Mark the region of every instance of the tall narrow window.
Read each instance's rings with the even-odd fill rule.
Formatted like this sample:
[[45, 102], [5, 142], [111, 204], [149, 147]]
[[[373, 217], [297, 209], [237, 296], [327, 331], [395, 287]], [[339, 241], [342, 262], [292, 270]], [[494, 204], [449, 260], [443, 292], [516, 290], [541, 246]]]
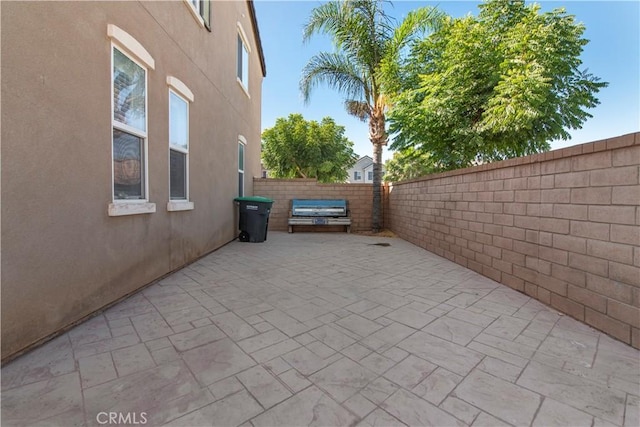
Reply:
[[239, 31], [237, 38], [237, 78], [247, 92], [249, 88], [249, 51], [244, 37], [242, 31]]
[[114, 46], [112, 50], [112, 64], [113, 116], [112, 120], [113, 130], [113, 195], [114, 201], [123, 200], [147, 200], [147, 168], [146, 164], [147, 130], [147, 70]]
[[170, 157], [170, 200], [188, 200], [188, 167], [189, 137], [188, 102], [171, 90], [169, 92], [169, 135]]
[[238, 193], [239, 197], [244, 197], [244, 174], [245, 152], [245, 145], [241, 140], [238, 143]]
[[191, 144], [189, 130], [190, 103], [194, 102], [194, 94], [184, 83], [174, 76], [167, 76], [167, 80], [169, 99], [169, 139], [168, 143], [169, 153], [169, 199], [167, 206], [167, 211], [182, 211], [194, 209], [194, 203], [190, 200], [190, 148]]

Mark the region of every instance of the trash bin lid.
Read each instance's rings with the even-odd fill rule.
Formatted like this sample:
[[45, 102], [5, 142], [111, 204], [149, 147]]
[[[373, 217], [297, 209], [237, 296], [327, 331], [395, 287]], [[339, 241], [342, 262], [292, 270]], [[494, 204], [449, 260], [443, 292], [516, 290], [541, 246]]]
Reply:
[[237, 197], [233, 200], [236, 201], [257, 202], [269, 203], [273, 203], [273, 199], [267, 198], [268, 197], [256, 196], [246, 196], [244, 197]]

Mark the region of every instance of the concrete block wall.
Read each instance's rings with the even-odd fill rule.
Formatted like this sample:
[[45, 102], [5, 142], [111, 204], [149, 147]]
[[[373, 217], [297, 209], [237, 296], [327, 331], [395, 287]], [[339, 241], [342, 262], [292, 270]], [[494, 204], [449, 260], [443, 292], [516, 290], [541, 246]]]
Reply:
[[[269, 218], [269, 230], [288, 231], [287, 221], [292, 199], [346, 199], [351, 212], [352, 224], [351, 231], [358, 231], [371, 230], [372, 204], [372, 195], [373, 189], [371, 184], [325, 184], [319, 183], [314, 179], [276, 179], [254, 178], [254, 195], [275, 199]], [[295, 228], [302, 230], [328, 230], [328, 227], [313, 227], [304, 229], [300, 226]], [[344, 226], [330, 229], [333, 230], [344, 230]]]
[[614, 138], [520, 158], [425, 177], [395, 184], [389, 190], [385, 220], [388, 227], [402, 238], [533, 297], [636, 348], [640, 345], [640, 132]]

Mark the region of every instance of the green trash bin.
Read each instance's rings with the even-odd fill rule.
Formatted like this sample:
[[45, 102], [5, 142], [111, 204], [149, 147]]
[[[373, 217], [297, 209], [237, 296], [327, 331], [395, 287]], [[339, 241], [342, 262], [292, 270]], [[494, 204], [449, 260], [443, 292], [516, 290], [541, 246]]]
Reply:
[[239, 227], [240, 231], [239, 240], [243, 242], [264, 242], [267, 238], [268, 220], [273, 200], [265, 197], [254, 196], [248, 197], [238, 197], [233, 200], [239, 203]]

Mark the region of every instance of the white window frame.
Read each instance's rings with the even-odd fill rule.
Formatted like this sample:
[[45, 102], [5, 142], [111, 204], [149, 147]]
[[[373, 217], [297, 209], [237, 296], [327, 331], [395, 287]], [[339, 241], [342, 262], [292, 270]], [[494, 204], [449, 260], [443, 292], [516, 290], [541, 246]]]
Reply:
[[246, 67], [246, 83], [238, 74], [238, 70], [236, 69], [236, 79], [238, 83], [248, 97], [250, 98], [249, 88], [250, 72], [250, 64], [251, 48], [246, 35], [240, 23], [237, 23], [238, 35], [236, 41], [237, 44], [238, 38], [242, 43], [242, 45], [246, 54], [246, 63], [245, 65], [244, 55], [239, 58], [236, 58], [236, 68], [237, 68], [238, 61], [242, 60], [241, 65], [242, 71], [241, 73], [244, 77], [244, 71]]
[[367, 171], [367, 181], [373, 181], [373, 171]]
[[205, 28], [205, 24], [204, 20], [202, 16], [201, 4], [199, 0], [193, 1], [195, 0], [184, 0], [184, 2], [187, 6], [191, 14], [199, 25], [203, 28]]
[[359, 171], [354, 171], [354, 175], [353, 177], [354, 181], [361, 181], [362, 179], [362, 173]]
[[[155, 68], [155, 62], [153, 58], [139, 42], [125, 31], [110, 23], [107, 27], [107, 35], [111, 39], [110, 48], [110, 115], [111, 125], [110, 129], [111, 153], [111, 192], [112, 202], [108, 207], [108, 216], [116, 216], [153, 213], [157, 210], [155, 203], [149, 203], [148, 126], [148, 73]], [[145, 131], [140, 130], [114, 120], [114, 88], [113, 73], [115, 48], [137, 65], [144, 69], [145, 73]], [[144, 194], [142, 199], [116, 199], [114, 189], [115, 180], [114, 168], [113, 134], [114, 129], [126, 132], [142, 139], [144, 153], [143, 157], [144, 165], [143, 177], [144, 181]]]
[[[168, 161], [169, 161], [169, 199], [167, 206], [167, 211], [182, 211], [194, 209], [194, 203], [190, 201], [190, 135], [189, 131], [190, 123], [190, 103], [194, 101], [194, 96], [190, 89], [180, 80], [172, 76], [167, 76], [167, 83], [170, 89], [168, 90], [169, 128], [171, 125], [171, 94], [173, 94], [183, 101], [184, 101], [187, 107], [187, 149], [182, 148], [184, 147], [172, 145], [169, 139]], [[185, 195], [186, 199], [171, 199], [171, 167], [170, 158], [172, 150], [185, 154]]]
[[[238, 141], [238, 184], [240, 181], [240, 174], [242, 174], [242, 190], [239, 185], [238, 190], [238, 197], [243, 197], [245, 192], [245, 181], [246, 175], [245, 177], [246, 163], [246, 151], [247, 143], [246, 138], [239, 134]], [[242, 155], [243, 153], [242, 160], [242, 169], [240, 169], [240, 146], [242, 146]]]

